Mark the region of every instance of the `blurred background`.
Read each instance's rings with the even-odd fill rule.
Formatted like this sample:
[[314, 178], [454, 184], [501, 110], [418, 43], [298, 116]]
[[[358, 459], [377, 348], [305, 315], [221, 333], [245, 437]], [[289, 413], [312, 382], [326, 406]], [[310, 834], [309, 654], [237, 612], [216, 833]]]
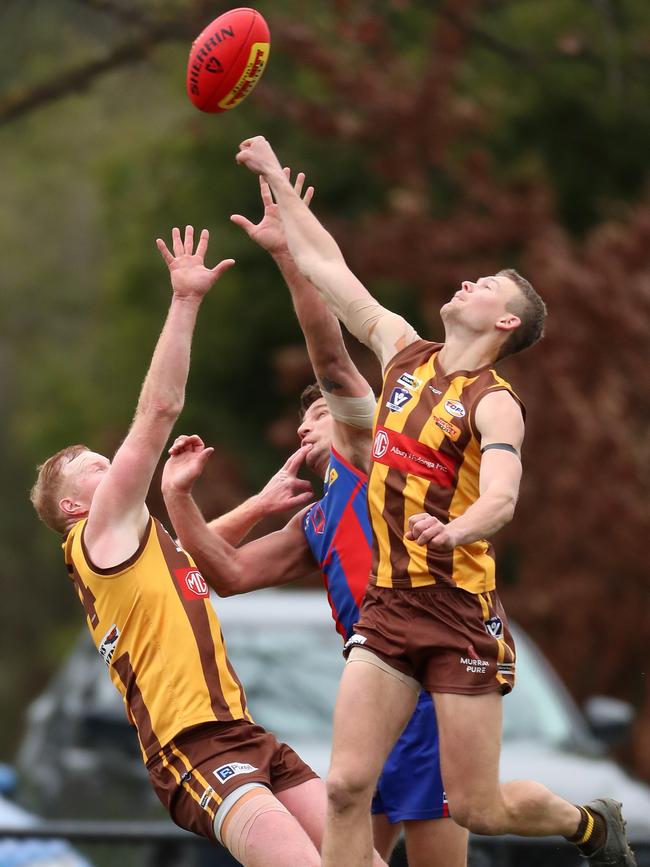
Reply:
[[[270, 64], [255, 92], [236, 110], [216, 116], [198, 113], [185, 96], [185, 69], [191, 40], [230, 4], [200, 0], [1, 0], [0, 10], [0, 151], [1, 205], [0, 428], [2, 629], [0, 633], [0, 760], [12, 762], [23, 731], [25, 708], [58, 668], [78, 636], [83, 621], [54, 536], [38, 523], [27, 498], [37, 462], [74, 441], [110, 455], [127, 429], [169, 298], [168, 277], [153, 240], [186, 223], [211, 229], [210, 264], [232, 255], [238, 262], [207, 299], [197, 328], [186, 406], [176, 432], [199, 433], [217, 449], [198, 497], [211, 518], [258, 489], [296, 445], [297, 395], [312, 376], [286, 291], [271, 261], [228, 218], [231, 213], [260, 216], [257, 180], [233, 161], [240, 140], [257, 133], [269, 138], [284, 163], [305, 172], [316, 188], [313, 210], [337, 238], [352, 268], [385, 305], [405, 315], [425, 337], [441, 338], [438, 310], [460, 283], [512, 265], [530, 279], [550, 307], [544, 343], [501, 366], [529, 410], [521, 498], [514, 522], [496, 538], [502, 597], [508, 610], [545, 651], [578, 702], [596, 693], [625, 699], [636, 708], [636, 723], [617, 756], [635, 774], [650, 781], [650, 573], [648, 562], [650, 471], [650, 5], [644, 0], [327, 0], [317, 3], [261, 0], [256, 6], [271, 26]], [[375, 386], [380, 384], [374, 359], [351, 341], [352, 355]], [[164, 514], [154, 490], [151, 507]]]

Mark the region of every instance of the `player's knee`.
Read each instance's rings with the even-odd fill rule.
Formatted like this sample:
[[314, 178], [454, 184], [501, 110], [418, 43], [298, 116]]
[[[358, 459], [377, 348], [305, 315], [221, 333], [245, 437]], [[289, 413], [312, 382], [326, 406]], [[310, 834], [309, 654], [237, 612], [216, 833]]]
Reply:
[[501, 823], [497, 814], [492, 805], [469, 800], [462, 799], [454, 802], [449, 800], [450, 812], [455, 822], [473, 833], [481, 835], [493, 835], [498, 833]]
[[369, 806], [374, 788], [374, 784], [362, 777], [349, 774], [344, 774], [334, 771], [330, 771], [326, 783], [326, 787], [329, 807], [337, 813], [342, 813], [361, 805], [365, 808]]

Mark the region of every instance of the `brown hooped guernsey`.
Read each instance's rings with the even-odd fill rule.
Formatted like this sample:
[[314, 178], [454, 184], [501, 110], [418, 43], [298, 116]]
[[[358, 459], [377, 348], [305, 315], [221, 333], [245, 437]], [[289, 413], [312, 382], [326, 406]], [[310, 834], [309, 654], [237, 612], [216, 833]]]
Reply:
[[87, 615], [89, 629], [100, 654], [108, 666], [112, 681], [122, 694], [130, 722], [136, 726], [145, 762], [183, 731], [201, 723], [250, 719], [243, 689], [228, 660], [219, 621], [210, 603], [208, 587], [190, 556], [174, 542], [159, 521], [151, 517], [140, 547], [128, 561], [112, 569], [100, 569], [91, 563], [83, 539], [85, 520], [78, 522], [71, 530], [63, 543], [65, 562]]
[[480, 437], [475, 429], [474, 416], [478, 402], [488, 393], [505, 389], [525, 409], [508, 384], [489, 366], [473, 371], [442, 372], [436, 361], [443, 344], [418, 340], [399, 352], [391, 361], [385, 373], [384, 384], [375, 419], [375, 433], [368, 487], [368, 504], [373, 533], [373, 563], [370, 582], [380, 587], [413, 588], [435, 585], [458, 587], [475, 594], [485, 593], [495, 589], [495, 565], [493, 549], [488, 540], [480, 540], [445, 553], [436, 552], [405, 539], [410, 515], [426, 512], [446, 523], [463, 514], [479, 497]]

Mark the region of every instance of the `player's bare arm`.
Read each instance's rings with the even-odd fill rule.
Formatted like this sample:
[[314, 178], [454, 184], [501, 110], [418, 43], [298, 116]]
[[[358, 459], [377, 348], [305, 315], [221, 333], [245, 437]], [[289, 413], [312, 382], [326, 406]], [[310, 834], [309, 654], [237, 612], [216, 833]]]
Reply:
[[[250, 237], [271, 255], [278, 266], [290, 291], [296, 314], [305, 338], [307, 348], [315, 375], [333, 418], [333, 445], [340, 454], [360, 469], [367, 471], [368, 466], [375, 401], [371, 388], [352, 361], [345, 345], [338, 320], [324, 302], [315, 286], [298, 269], [288, 248], [284, 227], [270, 188], [264, 178], [260, 175], [260, 190], [264, 211], [262, 220], [256, 224], [241, 215], [233, 215], [230, 219], [245, 230]], [[305, 176], [302, 172], [297, 174], [293, 189], [304, 205], [309, 206], [315, 189], [309, 185], [303, 195]], [[290, 169], [284, 168], [284, 175], [290, 180]]]
[[185, 389], [189, 368], [191, 342], [197, 315], [203, 298], [223, 273], [235, 263], [232, 259], [223, 260], [213, 268], [207, 268], [204, 263], [209, 237], [207, 230], [203, 229], [195, 251], [193, 227], [187, 226], [183, 239], [177, 227], [172, 232], [172, 253], [160, 238], [157, 245], [170, 272], [173, 294], [168, 315], [154, 352], [150, 366], [142, 387], [132, 426], [95, 493], [90, 510], [84, 538], [93, 562], [100, 567], [111, 567], [131, 556], [139, 545], [148, 520], [145, 498], [156, 466], [172, 428], [183, 406]]
[[355, 337], [374, 351], [384, 368], [390, 359], [403, 348], [418, 339], [417, 333], [403, 318], [387, 310], [378, 303], [348, 267], [337, 243], [312, 213], [288, 179], [269, 143], [260, 135], [242, 142], [236, 160], [258, 175], [263, 175], [270, 187], [280, 210], [289, 250], [299, 270], [321, 293], [328, 307]]
[[491, 536], [512, 519], [517, 501], [522, 471], [520, 451], [524, 435], [524, 423], [520, 407], [507, 391], [500, 391], [486, 395], [478, 404], [475, 416], [476, 428], [481, 437], [480, 496], [462, 515], [446, 524], [431, 515], [422, 513], [411, 516], [406, 538], [440, 551], [449, 551], [458, 546]]
[[192, 487], [201, 474], [214, 449], [205, 447], [201, 439], [196, 435], [178, 439], [172, 448], [163, 472], [162, 489], [169, 515], [181, 544], [191, 555], [208, 583], [221, 596], [233, 595], [282, 584], [308, 574], [315, 568], [312, 555], [301, 528], [304, 510], [298, 514], [281, 530], [237, 548], [210, 529], [192, 496]]

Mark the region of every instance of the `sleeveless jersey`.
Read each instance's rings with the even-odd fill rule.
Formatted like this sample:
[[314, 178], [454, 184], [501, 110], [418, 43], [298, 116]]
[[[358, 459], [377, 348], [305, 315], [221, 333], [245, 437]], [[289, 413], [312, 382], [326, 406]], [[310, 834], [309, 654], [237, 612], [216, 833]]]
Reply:
[[324, 496], [308, 510], [303, 520], [304, 533], [324, 580], [333, 617], [338, 631], [346, 641], [352, 635], [352, 628], [359, 618], [359, 608], [368, 583], [371, 563], [371, 535], [366, 504], [367, 476], [332, 449], [324, 487]]
[[442, 345], [419, 339], [398, 353], [389, 364], [377, 410], [368, 489], [368, 505], [373, 533], [373, 562], [370, 582], [382, 587], [409, 588], [437, 585], [458, 587], [475, 594], [495, 590], [495, 564], [493, 548], [487, 540], [479, 540], [447, 552], [436, 552], [405, 538], [409, 516], [426, 512], [446, 523], [463, 514], [479, 497], [480, 437], [475, 428], [474, 417], [478, 402], [488, 393], [505, 390], [523, 407], [507, 382], [488, 366], [472, 371], [456, 371], [446, 375], [438, 368], [437, 357]]
[[136, 726], [145, 762], [157, 754], [163, 747], [184, 730], [202, 723], [250, 719], [243, 689], [228, 661], [219, 621], [210, 603], [208, 586], [188, 554], [174, 542], [158, 520], [150, 518], [142, 543], [131, 558], [116, 568], [100, 569], [92, 564], [85, 547], [83, 535], [86, 521], [80, 521], [72, 528], [63, 544], [65, 561], [87, 615], [90, 632], [100, 654], [108, 666], [111, 679], [123, 696], [129, 720]]

